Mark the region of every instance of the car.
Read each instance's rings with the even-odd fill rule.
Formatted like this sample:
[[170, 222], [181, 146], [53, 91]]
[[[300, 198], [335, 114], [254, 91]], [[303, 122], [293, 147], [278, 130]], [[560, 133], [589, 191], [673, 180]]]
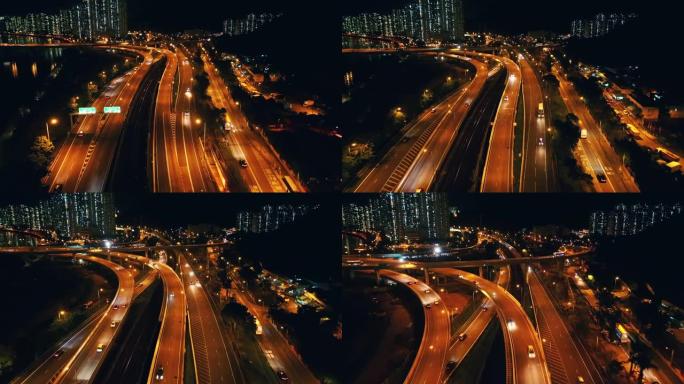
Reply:
[[284, 371], [281, 370], [277, 372], [277, 375], [280, 380], [285, 382], [289, 381], [289, 377], [287, 375]]
[[432, 303], [435, 305], [439, 305], [440, 301], [438, 300], [436, 300]]
[[118, 310], [119, 309], [119, 305], [115, 305], [111, 308], [113, 308], [113, 310]]
[[465, 105], [466, 107], [470, 107], [471, 104], [468, 102], [466, 102]]
[[183, 112], [183, 118], [185, 122], [185, 120], [189, 121], [190, 119], [190, 113], [188, 112]]
[[435, 107], [431, 109], [431, 113], [435, 113], [437, 110], [437, 108]]
[[125, 309], [127, 306], [127, 304], [122, 304], [121, 307], [123, 309]]
[[52, 356], [54, 358], [58, 358], [62, 356], [64, 352], [64, 350], [60, 349], [56, 351]]
[[155, 379], [158, 380], [163, 380], [164, 376], [164, 369], [163, 365], [158, 365], [155, 374]]
[[456, 367], [457, 363], [457, 361], [455, 360], [451, 360], [449, 361], [448, 361], [445, 367], [446, 369], [446, 371], [450, 371], [454, 369]]
[[509, 99], [510, 98], [506, 95], [505, 97], [504, 95], [504, 101], [508, 101]]
[[484, 312], [488, 311], [488, 307], [484, 306], [482, 308], [483, 313]]
[[170, 298], [174, 298], [175, 296], [174, 292], [171, 292], [169, 295]]
[[581, 376], [577, 376], [577, 384], [584, 384], [585, 382], [584, 378]]
[[245, 159], [241, 159], [240, 158], [239, 163], [242, 168], [247, 168], [248, 166], [248, 164], [246, 160]]
[[77, 135], [78, 137], [82, 137], [84, 136], [84, 132], [80, 130], [81, 131], [78, 131]]
[[465, 340], [467, 336], [467, 334], [465, 333], [460, 333], [458, 336], [458, 340], [461, 341]]
[[528, 345], [528, 357], [531, 358], [535, 358], [536, 356], [536, 354], [532, 345]]
[[112, 321], [110, 325], [111, 328], [115, 328], [118, 324], [118, 322], [116, 321]]
[[597, 179], [600, 183], [607, 183], [607, 179], [605, 175], [606, 174], [600, 173], [596, 175]]
[[98, 345], [96, 349], [96, 353], [97, 351], [98, 353], [103, 351], [105, 347], [105, 344], [101, 343], [99, 344]]
[[420, 193], [424, 192], [423, 188], [417, 188], [416, 191], [416, 193]]
[[538, 145], [540, 146], [544, 146], [544, 141], [542, 137], [541, 136], [538, 140]]
[[428, 309], [432, 308], [431, 307], [431, 304], [429, 303], [427, 304], [425, 304], [425, 308]]
[[53, 190], [53, 192], [61, 192], [63, 188], [63, 185], [61, 184], [56, 184]]
[[431, 290], [430, 289], [427, 289], [423, 292], [427, 294], [431, 293]]

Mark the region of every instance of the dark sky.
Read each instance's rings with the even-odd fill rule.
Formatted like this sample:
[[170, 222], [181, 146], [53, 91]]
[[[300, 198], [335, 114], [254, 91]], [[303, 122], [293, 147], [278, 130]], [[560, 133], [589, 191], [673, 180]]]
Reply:
[[115, 205], [119, 211], [120, 215], [117, 221], [122, 223], [160, 225], [174, 225], [197, 224], [203, 223], [221, 225], [233, 225], [236, 213], [242, 210], [258, 208], [268, 204], [302, 204], [311, 205], [320, 204], [327, 211], [339, 212], [338, 196], [330, 194], [226, 194], [146, 194], [140, 195], [114, 194]]

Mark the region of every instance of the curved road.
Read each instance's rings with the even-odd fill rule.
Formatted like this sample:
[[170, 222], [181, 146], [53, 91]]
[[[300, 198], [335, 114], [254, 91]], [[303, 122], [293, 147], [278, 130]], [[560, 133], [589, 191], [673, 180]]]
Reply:
[[[389, 270], [379, 270], [379, 275], [405, 285], [419, 298], [424, 310], [424, 329], [421, 343], [413, 363], [405, 380], [404, 384], [412, 384], [441, 383], [449, 345], [450, 335], [449, 315], [446, 306], [439, 296], [426, 284], [407, 275]], [[432, 308], [427, 308], [428, 303]], [[434, 303], [439, 300], [439, 304]]]

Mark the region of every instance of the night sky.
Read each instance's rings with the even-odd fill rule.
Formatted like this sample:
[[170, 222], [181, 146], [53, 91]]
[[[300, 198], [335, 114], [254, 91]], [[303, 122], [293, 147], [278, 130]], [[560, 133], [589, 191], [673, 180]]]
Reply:
[[292, 204], [321, 205], [322, 215], [338, 222], [339, 208], [339, 197], [332, 194], [187, 194], [146, 194], [133, 196], [128, 194], [114, 194], [115, 207], [120, 211], [116, 222], [130, 224], [168, 225], [206, 224], [211, 224], [231, 226], [235, 224], [234, 220], [237, 212], [248, 209], [257, 209], [265, 205]]

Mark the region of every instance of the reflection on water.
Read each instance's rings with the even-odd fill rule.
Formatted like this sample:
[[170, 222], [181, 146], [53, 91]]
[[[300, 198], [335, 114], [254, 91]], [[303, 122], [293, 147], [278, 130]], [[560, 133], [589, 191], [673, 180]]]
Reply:
[[33, 237], [0, 230], [0, 246], [5, 247], [31, 246], [36, 246], [36, 239]]
[[19, 75], [17, 63], [16, 62], [12, 62], [11, 67], [11, 71], [13, 79], [14, 78], [18, 78]]
[[37, 63], [35, 62], [33, 62], [31, 68], [32, 73], [35, 79], [38, 75], [38, 70]]

